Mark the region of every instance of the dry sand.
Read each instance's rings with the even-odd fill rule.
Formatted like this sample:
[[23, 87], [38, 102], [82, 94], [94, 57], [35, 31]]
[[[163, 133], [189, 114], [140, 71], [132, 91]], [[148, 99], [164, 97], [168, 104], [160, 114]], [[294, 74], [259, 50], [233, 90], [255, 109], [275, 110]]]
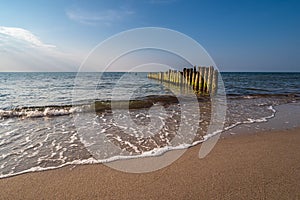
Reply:
[[289, 130], [237, 135], [221, 139], [209, 155], [203, 159], [198, 158], [199, 145], [187, 150], [183, 156], [167, 167], [150, 173], [136, 174], [126, 173], [115, 170], [101, 164], [74, 166], [68, 166], [63, 168], [41, 172], [24, 174], [0, 180], [0, 199], [7, 199], [240, 199], [300, 199], [300, 128]]

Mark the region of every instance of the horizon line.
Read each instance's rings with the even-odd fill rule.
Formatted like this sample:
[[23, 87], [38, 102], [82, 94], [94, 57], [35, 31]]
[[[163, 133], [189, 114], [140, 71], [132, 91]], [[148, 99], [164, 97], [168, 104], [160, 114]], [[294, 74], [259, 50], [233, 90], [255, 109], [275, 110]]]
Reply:
[[[80, 72], [76, 71], [0, 71], [0, 73], [104, 73], [104, 72], [98, 71], [84, 71]], [[300, 73], [300, 71], [220, 71], [218, 72], [229, 73]], [[159, 72], [164, 72], [162, 71], [143, 71], [145, 72], [137, 71], [130, 71], [130, 73], [142, 73]], [[128, 73], [128, 71], [104, 71], [106, 72], [113, 73]]]

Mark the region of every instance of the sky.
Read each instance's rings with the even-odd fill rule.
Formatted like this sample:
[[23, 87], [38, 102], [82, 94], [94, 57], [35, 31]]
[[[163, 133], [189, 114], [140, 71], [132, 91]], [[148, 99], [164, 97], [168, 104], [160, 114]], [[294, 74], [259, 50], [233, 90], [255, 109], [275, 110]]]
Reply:
[[[16, 1], [0, 0], [0, 71], [77, 71], [92, 49], [102, 42], [116, 34], [130, 29], [146, 27], [159, 27], [174, 30], [184, 34], [199, 43], [207, 52], [221, 71], [277, 71], [300, 72], [300, 1], [293, 0], [239, 0], [235, 1], [231, 0], [218, 1], [214, 0], [131, 0], [113, 1], [89, 0], [85, 1], [65, 0], [38, 0]], [[127, 64], [133, 63], [137, 56], [129, 56], [126, 60]], [[109, 49], [108, 54], [113, 50]], [[197, 65], [200, 63], [191, 63]]]

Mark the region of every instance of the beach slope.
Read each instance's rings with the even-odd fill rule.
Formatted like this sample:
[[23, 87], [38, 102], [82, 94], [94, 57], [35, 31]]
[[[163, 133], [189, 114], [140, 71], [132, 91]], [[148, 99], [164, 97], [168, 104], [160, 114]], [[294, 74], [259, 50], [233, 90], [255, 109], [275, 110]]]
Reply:
[[149, 173], [133, 174], [117, 171], [101, 164], [74, 166], [69, 166], [58, 169], [41, 172], [29, 173], [0, 180], [0, 199], [300, 199], [300, 128], [295, 129], [249, 134], [241, 134], [224, 138], [219, 141], [211, 153], [203, 159], [198, 158], [199, 145], [188, 149], [182, 157], [169, 166], [160, 170]]

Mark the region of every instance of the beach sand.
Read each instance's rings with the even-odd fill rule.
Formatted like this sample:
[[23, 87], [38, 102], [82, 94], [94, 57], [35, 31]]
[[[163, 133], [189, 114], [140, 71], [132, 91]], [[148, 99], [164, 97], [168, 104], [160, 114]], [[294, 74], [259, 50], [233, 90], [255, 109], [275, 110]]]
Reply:
[[209, 155], [202, 159], [197, 158], [200, 145], [190, 148], [180, 158], [170, 165], [162, 169], [153, 172], [136, 174], [117, 171], [101, 164], [73, 166], [68, 166], [58, 169], [41, 172], [29, 173], [0, 180], [0, 199], [282, 199], [300, 199], [300, 127], [287, 130], [259, 132], [252, 134], [240, 134], [220, 139]]

